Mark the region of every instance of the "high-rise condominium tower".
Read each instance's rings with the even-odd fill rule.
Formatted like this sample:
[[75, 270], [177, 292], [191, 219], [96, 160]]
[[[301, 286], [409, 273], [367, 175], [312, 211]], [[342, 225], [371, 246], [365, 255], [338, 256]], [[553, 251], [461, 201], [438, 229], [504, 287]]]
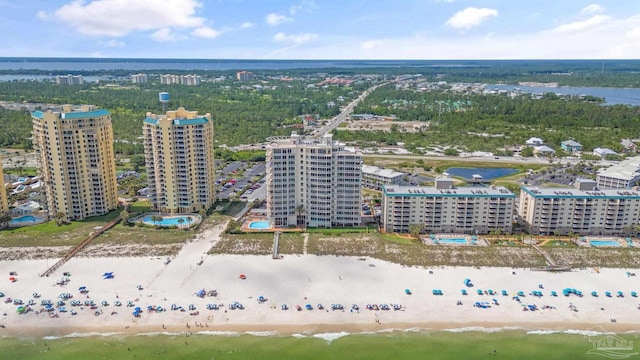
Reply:
[[143, 131], [147, 179], [149, 187], [148, 196], [154, 210], [170, 213], [180, 213], [196, 211], [209, 208], [215, 201], [215, 171], [213, 141], [214, 131], [210, 113], [199, 116], [197, 111], [188, 111], [182, 108], [173, 111], [167, 111], [165, 115], [156, 115], [148, 112], [143, 124]]
[[103, 215], [117, 207], [117, 188], [112, 126], [110, 114], [107, 110], [97, 109], [90, 105], [85, 105], [75, 108], [70, 105], [63, 105], [62, 111], [32, 112], [33, 134], [33, 143], [39, 163], [39, 169], [46, 193], [49, 217], [63, 212], [67, 219], [79, 220], [92, 216]]
[[361, 202], [362, 160], [360, 154], [345, 150], [344, 144], [332, 141], [332, 136], [328, 134], [319, 139], [304, 139], [294, 133], [290, 138], [270, 138], [266, 153], [267, 163], [267, 216], [272, 227], [300, 226], [329, 228], [334, 227], [351, 227], [361, 224], [360, 208]]

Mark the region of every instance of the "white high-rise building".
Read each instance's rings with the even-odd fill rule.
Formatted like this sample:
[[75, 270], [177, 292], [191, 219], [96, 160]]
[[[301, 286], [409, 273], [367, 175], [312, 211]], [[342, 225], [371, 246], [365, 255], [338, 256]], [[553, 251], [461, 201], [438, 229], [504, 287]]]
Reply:
[[68, 74], [70, 75], [62, 76], [60, 75], [56, 76], [56, 84], [61, 85], [81, 85], [85, 82], [82, 75], [74, 75]]
[[141, 74], [133, 74], [131, 75], [131, 79], [132, 83], [136, 84], [142, 84], [147, 83], [148, 79], [148, 78], [147, 74], [139, 73]]
[[332, 135], [328, 134], [319, 139], [304, 139], [294, 132], [289, 138], [270, 138], [266, 153], [267, 195], [267, 216], [271, 227], [285, 227], [298, 226], [324, 228], [357, 226], [361, 224], [360, 210], [361, 206], [362, 159], [359, 153], [347, 151], [342, 143], [332, 141]]
[[196, 86], [200, 85], [201, 81], [201, 76], [197, 75], [181, 75], [169, 74], [160, 75], [160, 80], [161, 84], [168, 85], [174, 84], [192, 86]]

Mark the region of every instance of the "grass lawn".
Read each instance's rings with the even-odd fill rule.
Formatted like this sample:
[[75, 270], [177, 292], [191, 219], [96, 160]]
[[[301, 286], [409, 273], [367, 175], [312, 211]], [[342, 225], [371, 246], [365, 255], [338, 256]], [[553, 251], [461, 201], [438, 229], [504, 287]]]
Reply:
[[240, 213], [244, 208], [246, 204], [245, 202], [239, 201], [232, 201], [230, 202], [224, 202], [216, 205], [220, 205], [225, 207], [219, 212], [219, 213], [223, 215], [227, 215], [233, 217]]
[[21, 169], [15, 168], [4, 168], [3, 171], [6, 175], [13, 174], [21, 176], [37, 176], [38, 174], [38, 169], [36, 168], [29, 167], [25, 167]]
[[377, 233], [375, 226], [372, 226], [368, 228], [333, 228], [329, 229], [325, 228], [307, 228], [306, 231], [311, 234], [318, 233], [330, 235], [334, 235], [354, 233]]
[[95, 227], [102, 226], [106, 224], [118, 216], [121, 210], [115, 210], [105, 215], [90, 218], [80, 221], [73, 221], [69, 224], [58, 226], [52, 221], [42, 224], [26, 227], [7, 229], [0, 231], [0, 247], [39, 246], [64, 246], [75, 245], [79, 243], [90, 234]]
[[195, 236], [193, 231], [188, 231], [176, 229], [171, 229], [163, 228], [157, 229], [150, 227], [126, 226], [118, 224], [103, 234], [92, 241], [91, 244], [113, 244], [117, 245], [126, 244], [133, 244], [137, 243], [153, 245], [159, 245], [181, 243]]
[[129, 213], [134, 213], [149, 212], [151, 207], [151, 203], [145, 200], [141, 200], [143, 201], [138, 201], [133, 203], [129, 205]]

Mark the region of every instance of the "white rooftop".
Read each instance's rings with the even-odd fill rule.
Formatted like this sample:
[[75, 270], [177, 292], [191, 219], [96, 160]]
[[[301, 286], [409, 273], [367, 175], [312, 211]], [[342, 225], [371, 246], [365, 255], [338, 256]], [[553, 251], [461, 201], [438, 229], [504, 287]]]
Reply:
[[364, 165], [363, 163], [362, 167], [362, 171], [363, 175], [367, 175], [367, 174], [380, 176], [382, 177], [389, 178], [393, 178], [404, 175], [404, 173], [400, 172], [390, 169], [379, 168], [379, 167], [368, 165]]
[[618, 179], [626, 180], [630, 181], [640, 176], [640, 156], [635, 156], [622, 161], [608, 168], [599, 170], [598, 172], [598, 176], [613, 178]]
[[550, 197], [553, 198], [629, 198], [640, 198], [640, 193], [636, 191], [628, 189], [612, 189], [580, 190], [573, 188], [560, 188], [528, 187], [522, 187], [521, 190], [526, 192], [535, 197], [540, 198]]
[[461, 197], [516, 197], [513, 193], [504, 187], [500, 186], [484, 187], [460, 187], [448, 189], [438, 189], [433, 186], [411, 186], [385, 185], [383, 188], [384, 194], [388, 196], [416, 196]]

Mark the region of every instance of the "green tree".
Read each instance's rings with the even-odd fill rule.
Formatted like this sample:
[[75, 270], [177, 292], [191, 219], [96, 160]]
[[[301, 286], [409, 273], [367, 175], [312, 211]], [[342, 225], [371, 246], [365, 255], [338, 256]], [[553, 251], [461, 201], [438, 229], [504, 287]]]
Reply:
[[130, 213], [125, 210], [124, 210], [120, 212], [120, 215], [123, 227], [124, 226], [128, 226], [129, 224]]

